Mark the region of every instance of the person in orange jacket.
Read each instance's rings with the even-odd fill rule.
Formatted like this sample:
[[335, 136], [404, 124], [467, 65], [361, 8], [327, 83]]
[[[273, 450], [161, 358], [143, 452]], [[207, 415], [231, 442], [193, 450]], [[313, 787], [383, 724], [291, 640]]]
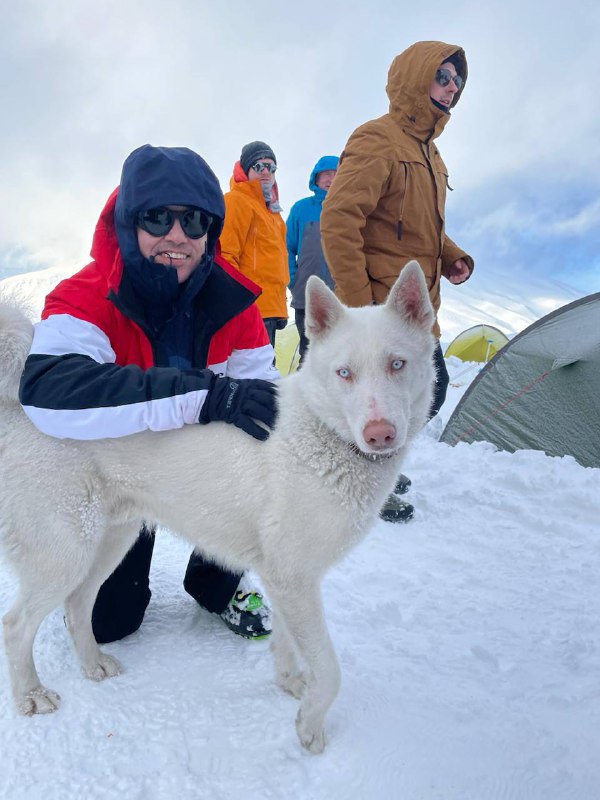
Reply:
[[220, 239], [222, 256], [263, 289], [257, 303], [271, 342], [274, 347], [276, 330], [286, 327], [288, 314], [286, 296], [286, 288], [289, 282], [289, 273], [286, 240], [286, 229], [278, 199], [278, 190], [275, 174], [277, 167], [275, 154], [269, 145], [261, 141], [255, 141], [243, 146], [239, 161], [235, 163], [229, 191], [225, 195], [226, 213], [224, 227]]

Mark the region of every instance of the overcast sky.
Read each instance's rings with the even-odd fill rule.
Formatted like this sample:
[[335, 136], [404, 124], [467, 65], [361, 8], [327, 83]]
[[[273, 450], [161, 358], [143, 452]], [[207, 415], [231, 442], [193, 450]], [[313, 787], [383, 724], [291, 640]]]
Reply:
[[600, 134], [598, 48], [600, 37], [600, 8], [593, 2], [498, 0], [413, 3], [385, 2], [249, 2], [242, 0], [107, 1], [69, 0], [1, 0], [0, 51], [2, 57], [0, 148], [0, 276], [41, 267], [85, 263], [98, 213], [118, 180], [123, 159], [142, 143], [188, 146], [207, 158], [227, 191], [232, 168], [245, 142], [265, 139], [276, 151], [281, 202], [286, 212], [307, 190], [308, 175], [320, 155], [339, 153], [355, 126], [388, 110], [385, 89], [388, 68], [394, 56], [418, 39], [438, 39], [465, 47], [470, 80], [438, 144], [449, 169], [448, 232], [476, 259], [477, 269], [498, 277], [523, 270], [570, 284], [585, 292], [600, 291]]

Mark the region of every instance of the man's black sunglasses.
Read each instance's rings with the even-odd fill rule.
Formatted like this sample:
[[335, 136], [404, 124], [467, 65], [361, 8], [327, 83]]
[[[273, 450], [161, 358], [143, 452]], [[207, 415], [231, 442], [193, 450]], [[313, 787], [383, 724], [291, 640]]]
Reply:
[[447, 68], [441, 68], [437, 70], [435, 78], [436, 82], [443, 87], [447, 86], [451, 81], [453, 81], [458, 91], [460, 91], [463, 85], [463, 78], [459, 75], [453, 75]]
[[165, 236], [172, 228], [176, 220], [178, 220], [185, 235], [192, 239], [199, 239], [207, 233], [213, 222], [213, 217], [198, 208], [190, 207], [181, 211], [177, 211], [164, 207], [159, 207], [140, 212], [136, 216], [135, 225], [155, 237]]

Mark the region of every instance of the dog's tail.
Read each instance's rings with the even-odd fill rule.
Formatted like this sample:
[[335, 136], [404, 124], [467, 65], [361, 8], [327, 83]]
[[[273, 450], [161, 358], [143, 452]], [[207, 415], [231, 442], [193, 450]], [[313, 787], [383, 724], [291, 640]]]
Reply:
[[17, 305], [5, 301], [0, 303], [0, 400], [13, 402], [18, 401], [20, 380], [24, 365], [30, 349], [33, 333], [32, 323]]

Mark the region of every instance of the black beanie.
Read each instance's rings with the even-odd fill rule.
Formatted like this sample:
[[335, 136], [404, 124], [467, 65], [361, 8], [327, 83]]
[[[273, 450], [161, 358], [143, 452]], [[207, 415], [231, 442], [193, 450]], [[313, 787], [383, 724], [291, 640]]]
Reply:
[[240, 159], [240, 164], [245, 174], [248, 175], [249, 170], [256, 162], [262, 158], [270, 158], [277, 164], [275, 155], [272, 149], [265, 142], [259, 141], [255, 141], [245, 145], [242, 149]]
[[455, 67], [457, 74], [461, 76], [464, 80], [464, 63], [463, 59], [458, 51], [449, 57], [444, 59], [442, 63], [451, 63]]

